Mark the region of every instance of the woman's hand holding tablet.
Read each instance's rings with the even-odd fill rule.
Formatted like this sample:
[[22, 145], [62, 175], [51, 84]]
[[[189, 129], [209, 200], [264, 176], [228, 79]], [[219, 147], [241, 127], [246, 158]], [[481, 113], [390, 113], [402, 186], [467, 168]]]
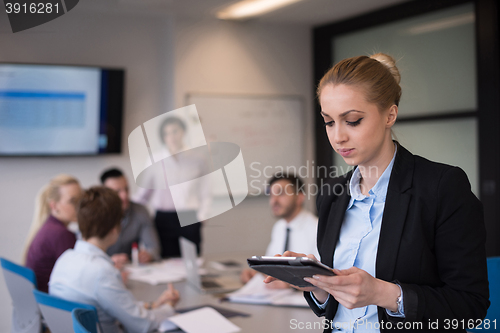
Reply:
[[[382, 295], [395, 295], [395, 300], [399, 294], [399, 287], [395, 284], [380, 280], [373, 277], [365, 271], [355, 267], [344, 270], [332, 269], [320, 263], [312, 254], [308, 255], [287, 251], [281, 255], [275, 255], [275, 257], [259, 257], [263, 263], [273, 262], [273, 259], [277, 262], [285, 260], [288, 264], [296, 261], [300, 258], [308, 258], [312, 261], [314, 266], [324, 270], [310, 275], [305, 272], [303, 279], [309, 286], [289, 284], [297, 290], [313, 292], [314, 296], [320, 303], [324, 303], [328, 298], [330, 293], [335, 299], [348, 308], [354, 308], [364, 306], [368, 304], [375, 304], [380, 305], [391, 310], [396, 311], [392, 302], [386, 304], [385, 297], [379, 297]], [[270, 283], [278, 279], [269, 275], [263, 282]], [[259, 268], [253, 267], [252, 268], [259, 270]]]
[[[328, 298], [329, 294], [325, 291], [315, 286], [305, 287], [298, 287], [293, 285], [289, 285], [296, 289], [301, 291], [312, 292], [314, 296], [320, 303], [325, 303]], [[315, 256], [311, 254], [307, 255], [301, 253], [297, 253], [289, 251], [283, 252], [283, 256], [306, 257], [318, 261], [318, 260]], [[266, 283], [270, 283], [273, 281], [277, 280], [276, 278], [269, 276], [263, 281]], [[276, 257], [281, 257], [282, 255], [277, 254]], [[337, 271], [334, 268], [333, 272]]]
[[269, 276], [263, 281], [268, 284], [274, 281], [280, 280], [287, 283], [294, 288], [303, 291], [312, 291], [316, 289], [310, 283], [305, 281], [303, 277], [310, 277], [315, 274], [333, 275], [334, 274], [331, 268], [319, 262], [312, 254], [308, 255], [287, 251], [281, 255], [278, 254], [273, 257], [255, 257], [248, 259], [249, 266]]

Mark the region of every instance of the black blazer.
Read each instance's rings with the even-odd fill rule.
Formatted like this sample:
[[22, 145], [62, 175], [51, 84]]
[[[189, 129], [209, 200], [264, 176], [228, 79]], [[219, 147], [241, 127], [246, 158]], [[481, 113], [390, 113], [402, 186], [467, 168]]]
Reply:
[[[376, 277], [386, 281], [399, 282], [403, 290], [405, 319], [388, 316], [384, 308], [378, 308], [379, 323], [391, 322], [395, 328], [398, 322], [422, 322], [423, 331], [438, 332], [434, 329], [429, 329], [429, 321], [438, 322], [441, 329], [451, 326], [453, 319], [464, 320], [466, 326], [469, 319], [479, 321], [485, 317], [489, 303], [489, 291], [487, 275], [485, 247], [485, 231], [482, 205], [471, 191], [467, 176], [460, 168], [433, 162], [412, 154], [398, 143], [398, 149], [390, 178], [382, 221], [376, 261]], [[350, 196], [348, 192], [351, 173], [333, 179], [322, 187], [322, 191], [317, 199], [317, 208], [319, 217], [317, 243], [322, 262], [331, 267], [334, 253]], [[310, 306], [317, 315], [332, 321], [337, 309], [338, 303], [332, 296], [325, 310], [319, 309], [306, 291], [305, 296]], [[459, 321], [459, 331], [465, 331]]]

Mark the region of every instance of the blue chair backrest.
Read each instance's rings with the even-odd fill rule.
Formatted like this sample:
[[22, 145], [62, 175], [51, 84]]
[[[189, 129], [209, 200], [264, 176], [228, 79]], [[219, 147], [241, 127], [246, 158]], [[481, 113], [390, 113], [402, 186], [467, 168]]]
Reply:
[[93, 311], [97, 317], [97, 312], [95, 307], [91, 305], [69, 301], [60, 298], [34, 289], [33, 293], [43, 316], [51, 332], [52, 333], [67, 333], [73, 331], [73, 326], [72, 311], [77, 308], [79, 308]]
[[36, 290], [36, 278], [34, 272], [30, 269], [16, 264], [1, 257], [0, 261], [7, 287], [11, 296], [13, 306], [12, 323], [11, 333], [40, 333], [42, 328], [41, 315], [38, 306], [33, 294], [33, 290]]
[[73, 328], [75, 333], [97, 333], [97, 317], [94, 311], [90, 310], [77, 308], [72, 311]]
[[475, 332], [483, 332], [500, 331], [500, 257], [491, 257], [487, 259], [487, 264], [489, 285], [490, 297], [489, 299], [491, 303], [488, 309], [486, 317], [482, 323], [478, 328], [474, 329], [467, 329], [468, 331]]
[[500, 257], [491, 257], [487, 259], [488, 272], [488, 276], [490, 293], [490, 300], [491, 304], [488, 310], [486, 318], [490, 320], [491, 326], [489, 330], [491, 330], [495, 328], [492, 320], [496, 320], [496, 327], [500, 332]]

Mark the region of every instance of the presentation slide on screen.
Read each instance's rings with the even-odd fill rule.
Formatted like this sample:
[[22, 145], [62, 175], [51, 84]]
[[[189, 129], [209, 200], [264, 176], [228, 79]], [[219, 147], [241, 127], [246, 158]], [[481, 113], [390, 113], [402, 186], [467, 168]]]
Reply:
[[100, 86], [101, 82], [101, 70], [96, 68], [29, 65], [0, 65], [0, 155], [95, 154], [99, 149]]

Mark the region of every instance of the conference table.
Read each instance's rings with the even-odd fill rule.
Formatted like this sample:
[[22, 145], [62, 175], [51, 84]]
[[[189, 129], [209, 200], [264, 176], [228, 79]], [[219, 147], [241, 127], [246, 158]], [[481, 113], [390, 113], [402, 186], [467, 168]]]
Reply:
[[[267, 305], [244, 304], [231, 302], [222, 300], [221, 295], [205, 294], [198, 291], [184, 280], [173, 283], [175, 288], [180, 292], [181, 298], [179, 302], [176, 306], [177, 309], [189, 308], [207, 305], [243, 313], [249, 315], [248, 317], [236, 316], [228, 319], [240, 328], [242, 333], [271, 332], [275, 333], [300, 331], [309, 332], [322, 332], [321, 326], [322, 318], [318, 318], [309, 308], [293, 307], [286, 307]], [[135, 297], [139, 300], [146, 301], [150, 301], [154, 300], [167, 288], [167, 284], [151, 285], [143, 282], [128, 280], [127, 286]], [[246, 267], [246, 255], [218, 255], [204, 258], [206, 263], [210, 261], [218, 261], [231, 260], [241, 262], [242, 268]], [[237, 272], [231, 271], [223, 274], [240, 274]], [[317, 329], [306, 329], [307, 325]], [[214, 273], [208, 266], [209, 273]]]

